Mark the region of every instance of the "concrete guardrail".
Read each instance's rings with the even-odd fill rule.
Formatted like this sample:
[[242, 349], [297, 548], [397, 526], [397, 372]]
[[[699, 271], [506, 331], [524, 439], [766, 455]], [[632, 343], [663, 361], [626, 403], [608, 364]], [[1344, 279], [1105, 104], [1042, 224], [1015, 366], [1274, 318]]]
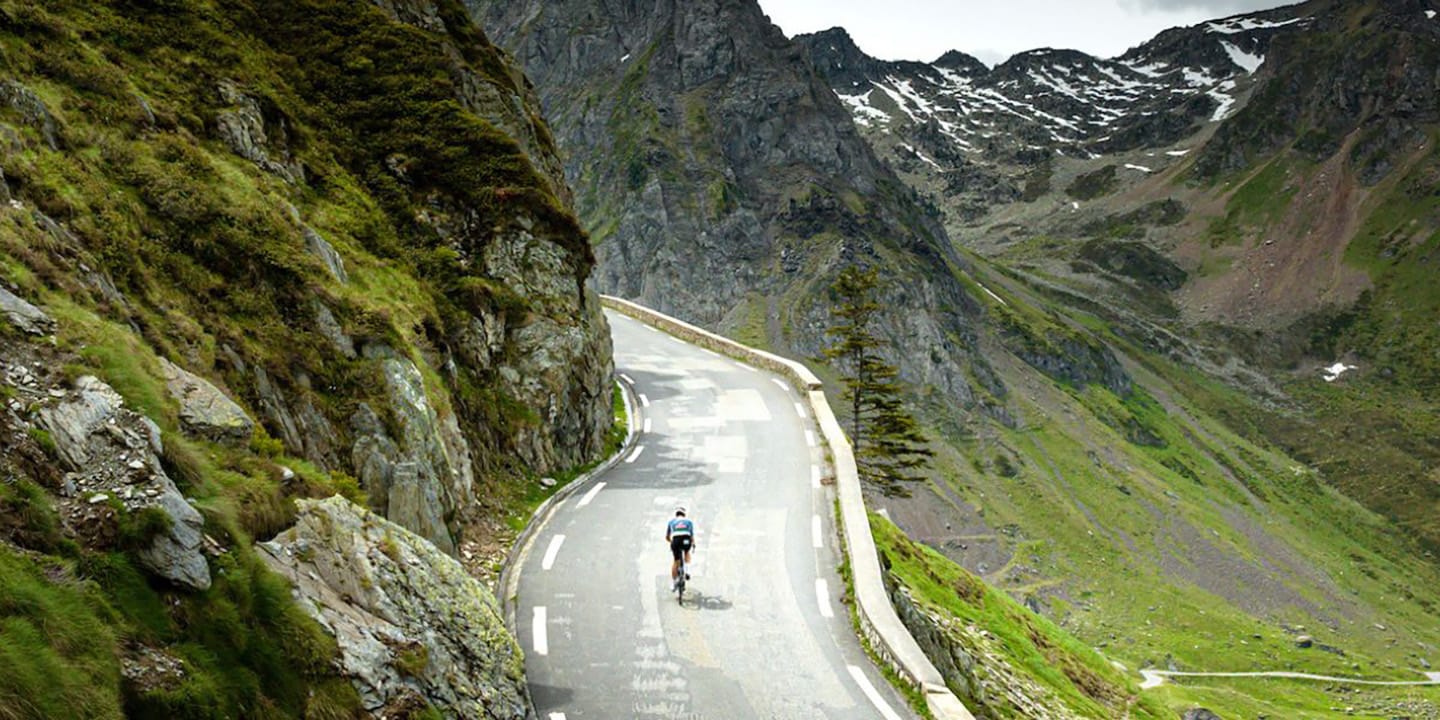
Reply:
[[747, 346], [631, 302], [610, 296], [601, 296], [605, 306], [692, 343], [776, 373], [788, 379], [808, 400], [822, 436], [830, 451], [835, 472], [846, 553], [849, 559], [860, 626], [873, 651], [907, 682], [922, 692], [929, 711], [938, 720], [974, 720], [972, 715], [945, 684], [943, 678], [898, 617], [885, 590], [877, 552], [870, 526], [852, 449], [825, 397], [821, 381], [803, 364]]

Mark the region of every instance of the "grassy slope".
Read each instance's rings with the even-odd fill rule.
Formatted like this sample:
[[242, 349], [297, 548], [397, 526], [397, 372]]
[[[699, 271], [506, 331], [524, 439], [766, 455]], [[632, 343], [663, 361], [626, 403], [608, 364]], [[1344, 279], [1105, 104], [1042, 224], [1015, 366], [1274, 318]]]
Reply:
[[[871, 514], [871, 523], [878, 549], [887, 562], [889, 571], [925, 608], [984, 630], [995, 641], [985, 648], [967, 647], [974, 656], [992, 653], [1003, 659], [1009, 670], [1050, 692], [1052, 706], [1085, 717], [1114, 717], [1129, 712], [1133, 718], [1158, 718], [1167, 716], [1162, 705], [1140, 697], [1136, 685], [1105, 658], [1047, 620], [1030, 612], [1005, 594], [987, 586], [983, 581], [928, 547], [913, 541], [882, 516]], [[1018, 709], [1001, 703], [987, 704], [984, 711], [992, 717], [1023, 717]], [[995, 678], [993, 667], [984, 667], [980, 675]]]
[[[1440, 644], [1433, 587], [1440, 586], [1440, 576], [1391, 525], [1325, 484], [1321, 474], [1260, 439], [1258, 444], [1226, 425], [1214, 409], [1262, 413], [1258, 401], [1110, 334], [1104, 319], [1055, 305], [990, 271], [982, 260], [979, 280], [1008, 301], [1007, 328], [1043, 315], [1038, 331], [1062, 325], [1093, 330], [1124, 355], [1138, 389], [1126, 398], [1094, 385], [1079, 387], [1056, 383], [1012, 358], [995, 362], [1011, 389], [1010, 401], [1023, 421], [1019, 430], [972, 424], [966, 436], [952, 436], [937, 461], [945, 486], [922, 502], [957, 497], [979, 511], [989, 529], [1017, 529], [968, 541], [999, 542], [1011, 557], [1006, 565], [986, 568], [985, 580], [1019, 598], [1034, 597], [1069, 631], [1132, 667], [1173, 663], [1190, 670], [1298, 669], [1340, 675], [1419, 680], [1417, 659]], [[1165, 691], [1177, 707], [1198, 697], [1218, 711], [1268, 706], [1269, 690], [1250, 698], [1243, 694], [1264, 684], [1226, 683], [1213, 693]], [[1270, 708], [1321, 712], [1340, 699], [1309, 690]], [[1346, 654], [1296, 648], [1294, 637], [1303, 632]], [[936, 532], [925, 540], [952, 547], [963, 539]]]
[[[453, 250], [415, 219], [422, 195], [433, 212], [451, 201], [475, 212], [477, 221], [519, 209], [570, 231], [580, 258], [589, 257], [583, 237], [514, 142], [455, 103], [446, 56], [432, 36], [390, 21], [375, 7], [303, 2], [30, 3], [0, 0], [0, 67], [37, 93], [56, 117], [61, 148], [53, 151], [19, 113], [0, 112], [18, 138], [0, 157], [5, 176], [22, 205], [0, 209], [0, 275], [59, 320], [58, 344], [40, 351], [73, 375], [96, 373], [165, 430], [166, 469], [206, 517], [206, 532], [230, 550], [211, 562], [216, 584], [207, 593], [182, 594], [146, 578], [121, 548], [85, 548], [60, 537], [45, 493], [27, 479], [0, 487], [5, 542], [0, 547], [0, 717], [343, 718], [359, 715], [359, 698], [331, 667], [334, 644], [291, 600], [289, 586], [266, 571], [249, 546], [289, 524], [294, 496], [363, 495], [344, 473], [324, 473], [291, 456], [261, 429], [248, 448], [227, 448], [184, 438], [158, 369], [161, 356], [211, 368], [225, 343], [281, 380], [307, 375], [321, 411], [342, 414], [384, 387], [372, 365], [339, 358], [296, 312], [313, 294], [326, 300], [355, 340], [380, 339], [408, 353], [423, 372], [436, 409], [462, 403], [500, 433], [526, 417], [477, 382], [447, 388], [419, 349], [475, 306], [524, 313], [505, 289], [465, 275]], [[234, 78], [260, 98], [272, 136], [283, 121], [290, 151], [306, 166], [309, 185], [291, 186], [231, 152], [214, 139], [217, 82]], [[186, 678], [154, 690], [137, 690], [120, 679], [121, 658], [140, 646], [156, 648], [182, 661]], [[285, 206], [292, 205], [345, 254], [351, 283], [335, 284], [305, 247]], [[479, 73], [514, 82], [477, 31], [452, 37]], [[126, 299], [113, 303], [81, 280], [80, 266], [106, 271]], [[494, 512], [524, 508], [518, 490], [496, 483], [486, 488]], [[413, 185], [404, 188], [381, 169], [392, 157], [404, 157]], [[55, 236], [31, 214], [31, 207], [64, 224], [74, 239]], [[281, 486], [281, 465], [296, 470], [299, 481]], [[440, 3], [452, 21], [465, 17], [457, 3]], [[9, 341], [21, 341], [0, 321]]]

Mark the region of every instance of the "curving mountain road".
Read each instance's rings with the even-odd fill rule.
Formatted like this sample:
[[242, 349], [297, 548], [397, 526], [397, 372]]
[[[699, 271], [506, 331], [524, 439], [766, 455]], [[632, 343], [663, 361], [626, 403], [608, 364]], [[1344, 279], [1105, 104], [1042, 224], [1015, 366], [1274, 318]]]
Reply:
[[[534, 700], [543, 720], [581, 720], [621, 718], [912, 718], [911, 711], [862, 652], [840, 597], [832, 490], [819, 484], [821, 455], [810, 416], [799, 395], [777, 377], [680, 341], [624, 316], [610, 313], [617, 368], [638, 398], [639, 441], [621, 463], [565, 499], [537, 534], [520, 569], [517, 623]], [[677, 503], [688, 507], [699, 532], [692, 579], [683, 607], [669, 590], [669, 552], [663, 528]]]

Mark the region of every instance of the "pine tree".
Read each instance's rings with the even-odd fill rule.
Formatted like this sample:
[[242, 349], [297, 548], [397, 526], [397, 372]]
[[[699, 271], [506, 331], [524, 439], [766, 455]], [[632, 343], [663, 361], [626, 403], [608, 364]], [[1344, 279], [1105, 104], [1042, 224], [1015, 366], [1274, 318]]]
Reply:
[[913, 417], [903, 406], [896, 368], [883, 360], [879, 353], [886, 345], [875, 333], [873, 323], [881, 308], [873, 297], [879, 282], [875, 269], [862, 271], [852, 266], [842, 271], [831, 288], [838, 302], [832, 312], [836, 323], [825, 332], [833, 341], [824, 353], [843, 372], [844, 398], [850, 406], [851, 438], [860, 478], [887, 495], [909, 496], [905, 482], [921, 480], [919, 472], [931, 455]]

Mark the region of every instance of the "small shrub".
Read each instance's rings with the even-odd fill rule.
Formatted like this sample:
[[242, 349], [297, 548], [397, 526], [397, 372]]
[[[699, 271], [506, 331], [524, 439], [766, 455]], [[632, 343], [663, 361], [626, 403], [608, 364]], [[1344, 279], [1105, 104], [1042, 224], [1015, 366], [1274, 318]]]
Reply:
[[58, 457], [58, 448], [52, 435], [47, 431], [37, 427], [31, 427], [26, 430], [29, 436], [47, 455], [53, 459]]
[[157, 506], [150, 506], [131, 512], [119, 512], [119, 544], [121, 548], [132, 551], [148, 548], [157, 537], [169, 533], [173, 526], [173, 520], [168, 512]]
[[428, 667], [428, 651], [426, 647], [417, 643], [399, 651], [395, 657], [394, 664], [396, 668], [403, 676], [411, 678], [420, 678]]

